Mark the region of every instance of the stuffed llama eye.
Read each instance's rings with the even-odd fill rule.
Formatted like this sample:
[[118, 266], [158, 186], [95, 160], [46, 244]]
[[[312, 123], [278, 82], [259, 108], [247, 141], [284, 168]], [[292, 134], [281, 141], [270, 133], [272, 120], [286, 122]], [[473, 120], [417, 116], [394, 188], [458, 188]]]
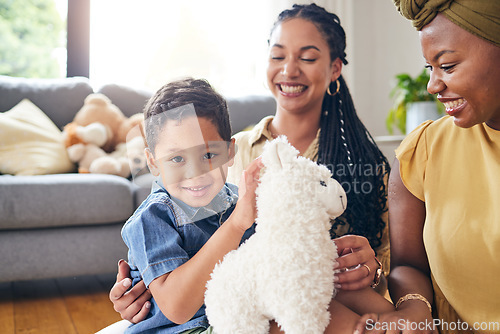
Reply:
[[327, 186], [326, 182], [321, 180], [320, 182], [320, 186], [321, 185], [325, 187]]

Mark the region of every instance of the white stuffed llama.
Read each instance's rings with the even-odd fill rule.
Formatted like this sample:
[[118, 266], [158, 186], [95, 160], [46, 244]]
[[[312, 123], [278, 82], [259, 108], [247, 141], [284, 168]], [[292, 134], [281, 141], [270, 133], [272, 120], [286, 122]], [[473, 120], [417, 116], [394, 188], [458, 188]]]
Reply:
[[337, 256], [337, 249], [330, 237], [330, 219], [341, 215], [347, 204], [345, 192], [326, 167], [298, 155], [298, 151], [287, 142], [286, 137], [281, 137], [266, 144], [261, 160], [265, 166], [257, 191], [257, 232], [236, 250], [228, 253], [214, 269], [205, 294], [206, 313], [209, 321], [217, 334], [269, 333], [269, 320], [274, 319], [287, 334], [323, 333], [330, 320], [328, 309], [329, 303], [336, 293], [333, 282], [334, 266]]

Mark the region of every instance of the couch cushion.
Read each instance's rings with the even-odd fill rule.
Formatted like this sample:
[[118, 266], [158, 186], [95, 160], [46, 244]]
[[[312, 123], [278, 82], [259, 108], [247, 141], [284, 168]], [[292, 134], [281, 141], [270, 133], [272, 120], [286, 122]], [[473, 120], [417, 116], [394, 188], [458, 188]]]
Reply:
[[137, 113], [142, 113], [144, 106], [153, 93], [147, 90], [133, 89], [129, 87], [121, 85], [113, 84], [106, 84], [96, 91], [105, 95], [123, 112], [125, 116], [129, 117]]
[[26, 99], [24, 99], [11, 110], [4, 113], [0, 113], [0, 173], [4, 174], [23, 175], [33, 175], [57, 173], [66, 173], [74, 170], [75, 166], [69, 159], [65, 148], [63, 142], [61, 130], [37, 107], [33, 103]]
[[78, 77], [55, 79], [43, 79], [21, 78], [5, 76], [0, 76], [0, 112], [6, 111], [11, 109], [23, 99], [27, 98], [44, 111], [57, 126], [61, 129], [65, 125], [71, 122], [75, 114], [83, 105], [84, 100], [86, 96], [93, 92], [88, 79], [84, 77]]
[[[239, 97], [226, 97], [227, 100], [233, 134], [243, 130], [248, 126], [257, 124], [263, 118], [269, 115], [274, 115], [276, 107], [276, 103], [274, 99], [271, 95], [251, 95]], [[144, 105], [154, 93], [147, 90], [133, 89], [126, 86], [114, 84], [107, 84], [99, 88], [97, 92], [101, 93], [109, 97], [112, 101], [125, 115], [129, 117], [134, 114], [143, 112]]]
[[[59, 277], [102, 274], [107, 273], [116, 273], [117, 263], [120, 258], [127, 259], [127, 248], [120, 235], [122, 224], [109, 224], [97, 226], [77, 226], [58, 228], [0, 231], [0, 267], [3, 268], [0, 277], [0, 282], [40, 279]], [[0, 300], [4, 300], [4, 295], [0, 294]]]
[[51, 227], [75, 225], [90, 225], [107, 223], [122, 222], [128, 219], [134, 210], [134, 199], [131, 181], [118, 176], [99, 174], [54, 174], [52, 175], [28, 176], [18, 176], [4, 175], [0, 176], [0, 187], [1, 191], [0, 202], [0, 229], [21, 229]]
[[262, 95], [251, 95], [249, 96], [233, 98], [229, 97], [225, 99], [227, 100], [233, 134], [234, 134], [243, 130], [248, 126], [257, 124], [262, 118], [270, 115], [274, 115], [276, 108], [276, 102], [272, 96]]

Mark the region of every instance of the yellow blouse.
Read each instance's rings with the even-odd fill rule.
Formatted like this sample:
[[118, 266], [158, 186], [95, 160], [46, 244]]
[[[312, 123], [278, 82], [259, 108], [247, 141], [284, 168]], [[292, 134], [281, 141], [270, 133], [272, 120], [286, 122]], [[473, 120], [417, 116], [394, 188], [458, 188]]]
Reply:
[[[242, 172], [247, 165], [262, 154], [263, 148], [267, 140], [272, 140], [273, 138], [271, 133], [268, 129], [269, 124], [275, 116], [269, 116], [262, 119], [252, 130], [240, 132], [234, 135], [236, 142], [237, 152], [235, 157], [233, 166], [229, 168], [227, 181], [237, 185], [239, 181]], [[386, 212], [382, 218], [386, 224], [382, 237], [380, 246], [376, 249], [377, 255], [383, 266], [384, 272], [388, 274], [390, 265], [389, 256], [389, 246], [388, 217]], [[318, 156], [319, 136], [320, 131], [318, 130], [317, 136], [302, 155], [307, 158], [316, 161]], [[349, 226], [346, 224], [338, 227], [338, 229], [334, 232], [338, 235], [343, 235], [347, 233]]]
[[[439, 120], [426, 122], [409, 134], [396, 151], [396, 156], [399, 160], [401, 177], [408, 190], [415, 196], [425, 202], [426, 214], [424, 229], [424, 242], [437, 294], [436, 298], [439, 317], [446, 321], [453, 321], [453, 310], [472, 327], [483, 326], [483, 329], [475, 328], [474, 332], [483, 333], [500, 333], [500, 132], [482, 124], [466, 129], [454, 125], [452, 117], [446, 116]], [[485, 325], [491, 322], [492, 327], [484, 329]]]

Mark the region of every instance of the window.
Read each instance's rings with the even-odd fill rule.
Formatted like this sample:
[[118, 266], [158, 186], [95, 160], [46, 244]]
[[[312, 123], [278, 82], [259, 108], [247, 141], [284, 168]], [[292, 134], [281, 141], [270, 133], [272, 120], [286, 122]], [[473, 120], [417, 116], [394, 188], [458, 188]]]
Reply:
[[267, 0], [240, 1], [224, 0], [211, 1], [201, 0], [176, 1], [154, 0], [145, 0], [140, 2], [132, 0], [90, 0], [90, 78], [96, 86], [108, 83], [115, 83], [155, 90], [170, 80], [186, 76], [208, 79], [215, 88], [226, 95], [237, 95], [268, 92], [265, 86], [265, 74], [267, 41], [272, 23], [279, 10], [271, 10]]
[[108, 83], [115, 83], [154, 91], [170, 80], [187, 76], [208, 79], [215, 88], [225, 95], [267, 94], [265, 74], [266, 68], [267, 42], [272, 24], [281, 10], [290, 6], [291, 1], [245, 0], [188, 0], [182, 1], [162, 0], [17, 0], [0, 0], [0, 74], [13, 76], [40, 77], [88, 76], [95, 88]]

